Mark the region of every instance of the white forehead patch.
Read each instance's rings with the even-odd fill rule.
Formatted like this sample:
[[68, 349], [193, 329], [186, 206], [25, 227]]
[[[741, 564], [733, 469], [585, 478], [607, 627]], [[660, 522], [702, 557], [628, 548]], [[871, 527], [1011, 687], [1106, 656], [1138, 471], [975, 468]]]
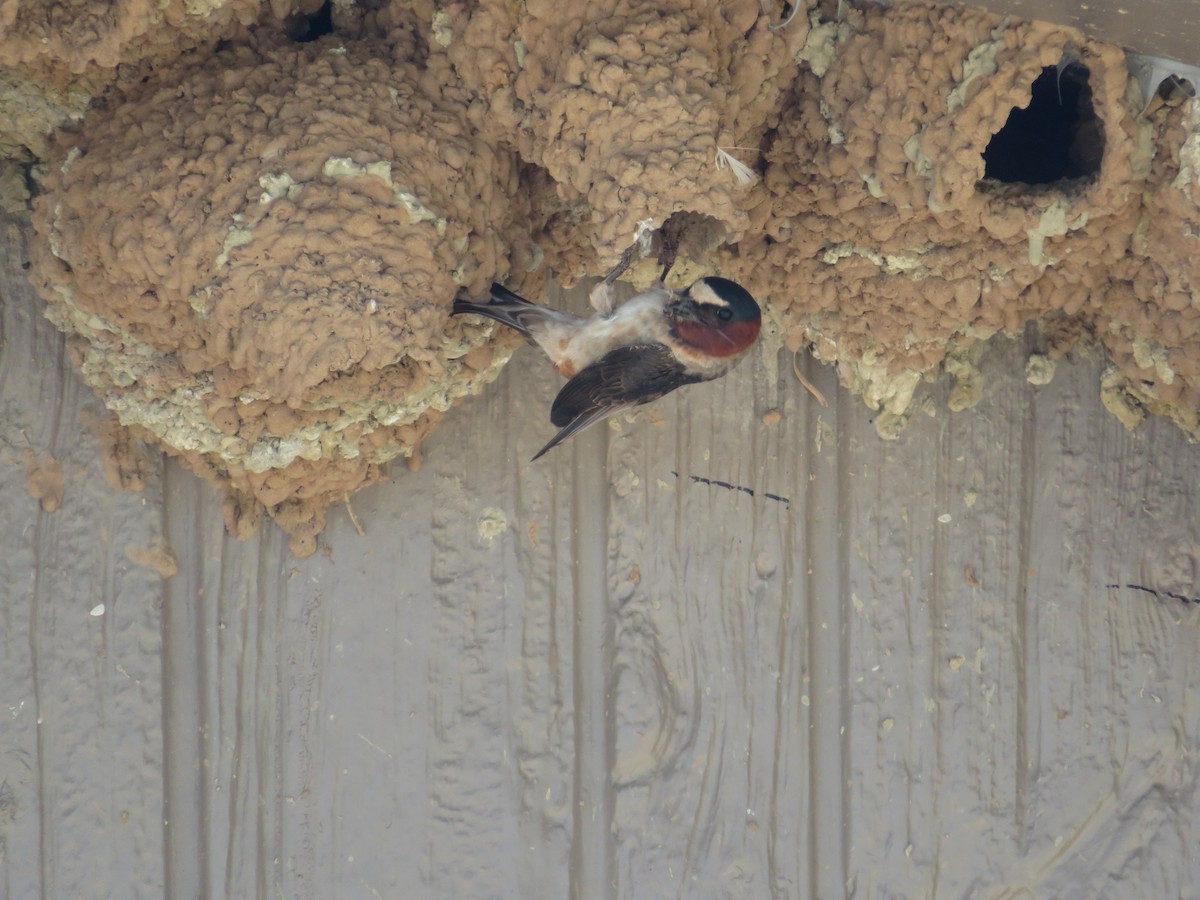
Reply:
[[693, 284], [689, 290], [689, 294], [695, 302], [704, 305], [710, 305], [720, 307], [728, 307], [730, 303], [717, 294], [708, 283], [701, 280], [699, 280]]

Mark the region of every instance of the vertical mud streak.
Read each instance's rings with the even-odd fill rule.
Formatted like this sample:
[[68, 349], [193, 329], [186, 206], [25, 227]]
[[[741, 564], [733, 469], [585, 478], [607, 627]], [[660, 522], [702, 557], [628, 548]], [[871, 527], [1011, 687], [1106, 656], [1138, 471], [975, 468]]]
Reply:
[[575, 829], [571, 857], [570, 889], [573, 900], [610, 897], [614, 889], [615, 847], [612, 833], [613, 799], [611, 776], [614, 751], [614, 736], [608, 684], [612, 668], [614, 625], [609, 603], [608, 576], [608, 527], [607, 428], [592, 428], [574, 440], [572, 535], [575, 616], [574, 631], [574, 702], [576, 713]]
[[[843, 541], [850, 486], [848, 482], [844, 443], [839, 439], [832, 473], [824, 470], [813, 481], [807, 495], [805, 543], [808, 565], [806, 574], [809, 615], [808, 654], [811, 679], [809, 732], [810, 750], [810, 851], [812, 864], [809, 874], [811, 896], [822, 898], [845, 895], [847, 869], [845, 831], [847, 824], [847, 805], [844, 788], [845, 770], [844, 748], [849, 735], [842, 733], [846, 704], [846, 660], [844, 627], [842, 613], [848, 582], [847, 559]], [[835, 432], [845, 420], [845, 393], [839, 390], [835, 404]], [[816, 408], [810, 405], [810, 414], [815, 420]]]

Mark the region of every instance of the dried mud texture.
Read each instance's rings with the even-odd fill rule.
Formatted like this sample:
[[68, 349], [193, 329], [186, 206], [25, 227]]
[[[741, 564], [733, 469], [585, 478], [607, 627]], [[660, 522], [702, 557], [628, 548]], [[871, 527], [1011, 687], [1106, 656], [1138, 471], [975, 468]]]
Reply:
[[31, 497], [38, 500], [43, 511], [53, 514], [61, 505], [64, 494], [65, 481], [63, 469], [57, 459], [47, 453], [38, 458], [29, 450], [25, 450], [26, 474], [26, 486]]
[[178, 572], [178, 558], [173, 548], [163, 544], [157, 544], [149, 547], [140, 547], [130, 544], [126, 549], [126, 557], [135, 564], [156, 572], [164, 579], [174, 577]]
[[1108, 409], [1130, 428], [1141, 422], [1143, 411], [1168, 416], [1194, 440], [1200, 439], [1200, 261], [1197, 251], [1200, 240], [1200, 106], [1194, 102], [1165, 115], [1129, 251], [1112, 266], [1111, 281], [1095, 325], [1114, 365], [1102, 382], [1102, 399]]
[[327, 43], [232, 49], [133, 90], [86, 117], [80, 132], [65, 138], [50, 158], [43, 196], [36, 205], [33, 274], [58, 324], [81, 338], [74, 344], [85, 379], [135, 435], [162, 443], [193, 469], [227, 489], [230, 530], [245, 530], [263, 507], [290, 532], [297, 552], [312, 552], [326, 505], [380, 476], [378, 464], [413, 451], [451, 403], [497, 373], [514, 343], [493, 341], [490, 328], [446, 321], [451, 301], [460, 288], [478, 294], [507, 269], [518, 169], [512, 154], [475, 139], [464, 119], [465, 98], [409, 64], [389, 64], [386, 46]]
[[16, 216], [25, 216], [28, 212], [31, 196], [25, 167], [11, 160], [0, 159], [0, 212]]
[[[768, 301], [793, 350], [810, 343], [819, 359], [837, 363], [842, 381], [882, 414], [875, 420], [882, 436], [897, 435], [921, 378], [947, 370], [958, 379], [951, 405], [963, 409], [979, 397], [982, 386], [962, 354], [968, 347], [1001, 331], [1016, 332], [1033, 319], [1046, 323], [1051, 357], [1061, 356], [1079, 337], [1095, 334], [1114, 356], [1113, 389], [1135, 410], [1142, 404], [1171, 416], [1195, 439], [1200, 382], [1194, 345], [1200, 310], [1196, 302], [1196, 171], [1187, 164], [1200, 138], [1180, 110], [1150, 122], [1135, 117], [1141, 105], [1119, 49], [1088, 41], [1071, 29], [910, 2], [864, 13], [851, 11], [844, 21], [815, 28], [802, 55], [821, 62], [800, 74], [773, 141], [749, 235], [721, 258], [722, 267]], [[983, 152], [1014, 109], [1029, 105], [1032, 84], [1047, 66], [1058, 66], [1075, 59], [1088, 68], [1093, 107], [1103, 134], [1102, 163], [1096, 176], [1040, 186], [985, 181]], [[1094, 129], [1071, 149], [1082, 154], [1101, 152]]]
[[[44, 194], [35, 205], [34, 277], [60, 326], [71, 333], [84, 376], [135, 437], [157, 442], [225, 490], [229, 530], [246, 535], [266, 511], [290, 533], [297, 553], [312, 552], [326, 507], [380, 476], [380, 463], [402, 454], [419, 463], [418, 446], [449, 405], [494, 378], [516, 342], [512, 334], [446, 317], [455, 293], [482, 295], [493, 278], [525, 288], [603, 273], [651, 225], [679, 242], [673, 284], [716, 270], [742, 281], [764, 302], [775, 339], [837, 364], [842, 382], [875, 408], [881, 436], [899, 435], [922, 379], [952, 376], [951, 409], [972, 407], [987, 389], [977, 365], [979, 341], [1039, 322], [1046, 340], [1028, 379], [1043, 384], [1057, 359], [1084, 338], [1102, 341], [1113, 361], [1100, 389], [1105, 404], [1130, 427], [1148, 411], [1170, 416], [1193, 438], [1200, 437], [1199, 301], [1200, 123], [1189, 101], [1146, 112], [1121, 51], [1067, 29], [921, 2], [808, 8], [783, 25], [754, 1], [664, 3], [649, 0], [336, 3], [333, 36], [294, 45], [280, 22], [317, 4], [212, 4], [210, 33], [166, 12], [147, 48], [176, 37], [174, 62], [126, 41], [143, 26], [131, 12], [114, 37], [46, 51], [45, 59], [72, 72], [120, 59], [141, 64], [135, 77], [115, 79], [102, 105], [47, 150]], [[984, 151], [1048, 66], [1071, 84], [1084, 66], [1092, 118], [1070, 138], [1070, 163], [1098, 170], [1039, 186], [985, 179]], [[659, 268], [648, 259], [629, 274], [635, 284], [652, 280]]]
[[24, 71], [50, 82], [62, 82], [74, 76], [104, 82], [118, 65], [135, 65], [147, 60], [170, 60], [179, 55], [180, 51], [211, 42], [257, 20], [264, 5], [284, 16], [295, 7], [319, 7], [319, 0], [307, 0], [301, 3], [255, 0], [123, 0], [117, 4], [90, 0], [0, 0], [0, 67]]
[[73, 0], [0, 0], [0, 158], [40, 159], [46, 156], [50, 131], [80, 119], [90, 101], [119, 79], [136, 80], [145, 71], [170, 64], [186, 51], [209, 53], [219, 40], [243, 37], [257, 20], [281, 20], [295, 8], [316, 8], [321, 0], [272, 0], [127, 0], [117, 3]]
[[89, 418], [85, 423], [96, 434], [101, 452], [101, 462], [106, 481], [116, 489], [132, 492], [142, 492], [151, 469], [151, 464], [141, 445], [114, 416], [98, 422]]
[[69, 85], [63, 88], [42, 86], [22, 73], [0, 70], [0, 160], [13, 160], [27, 162], [45, 157], [49, 150], [51, 132], [56, 128], [81, 119], [91, 98], [88, 92], [76, 85]]
[[[534, 0], [519, 6], [497, 2], [449, 4], [435, 12], [434, 43], [443, 46], [460, 77], [483, 95], [492, 132], [516, 145], [524, 161], [548, 173], [550, 192], [538, 192], [550, 219], [568, 228], [544, 228], [538, 242], [556, 264], [561, 256], [594, 270], [607, 268], [632, 244], [644, 221], [660, 228], [673, 215], [686, 214], [703, 219], [712, 233], [711, 245], [739, 240], [748, 227], [747, 190], [716, 163], [719, 146], [755, 162], [761, 140], [777, 114], [795, 71], [794, 55], [808, 31], [803, 20], [786, 30], [773, 31], [757, 0], [715, 4], [702, 0], [665, 4], [655, 0], [604, 0], [586, 5]], [[554, 268], [568, 280], [582, 273], [578, 269]], [[581, 237], [588, 252], [579, 255]]]

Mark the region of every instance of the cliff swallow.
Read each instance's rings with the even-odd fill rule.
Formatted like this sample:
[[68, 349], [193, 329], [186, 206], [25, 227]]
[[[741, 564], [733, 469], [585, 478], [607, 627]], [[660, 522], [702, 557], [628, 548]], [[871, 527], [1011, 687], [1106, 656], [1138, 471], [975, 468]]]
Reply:
[[637, 295], [612, 312], [586, 318], [530, 302], [495, 283], [488, 304], [454, 300], [452, 315], [469, 314], [487, 317], [515, 329], [542, 349], [559, 373], [569, 379], [553, 401], [550, 420], [560, 431], [534, 456], [534, 460], [580, 430], [622, 410], [656, 400], [681, 386], [716, 379], [731, 370], [758, 338], [761, 322], [760, 308], [750, 293], [732, 280], [711, 276], [699, 279], [681, 293], [661, 286]]

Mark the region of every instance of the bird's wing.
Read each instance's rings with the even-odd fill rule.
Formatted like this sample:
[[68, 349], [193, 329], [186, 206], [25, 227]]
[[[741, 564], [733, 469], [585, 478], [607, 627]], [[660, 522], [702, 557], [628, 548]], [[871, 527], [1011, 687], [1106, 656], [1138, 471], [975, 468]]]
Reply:
[[556, 397], [551, 410], [551, 423], [562, 430], [533, 458], [536, 459], [575, 433], [623, 409], [653, 401], [681, 386], [704, 380], [701, 376], [688, 373], [664, 344], [652, 343], [614, 349], [570, 379]]

